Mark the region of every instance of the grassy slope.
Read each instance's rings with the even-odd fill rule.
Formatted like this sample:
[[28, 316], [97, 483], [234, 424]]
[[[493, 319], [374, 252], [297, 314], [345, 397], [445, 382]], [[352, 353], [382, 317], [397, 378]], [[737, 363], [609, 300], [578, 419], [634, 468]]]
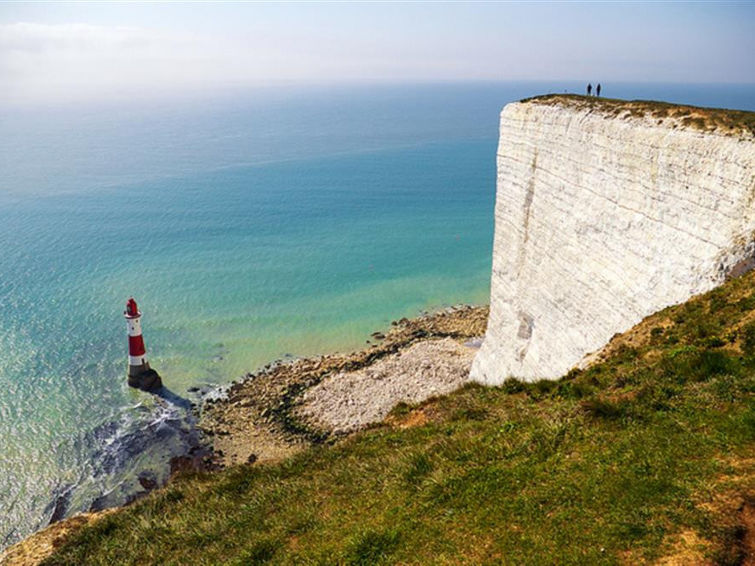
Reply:
[[232, 564], [276, 563], [331, 564], [417, 563], [604, 564], [649, 562], [681, 550], [681, 540], [693, 541], [682, 564], [706, 559], [723, 564], [737, 564], [744, 553], [737, 509], [755, 493], [755, 274], [748, 274], [707, 295], [652, 316], [628, 334], [613, 341], [609, 358], [588, 370], [570, 374], [560, 381], [526, 385], [513, 381], [498, 389], [473, 386], [415, 408], [398, 407], [387, 423], [333, 446], [313, 449], [279, 465], [232, 468], [221, 473], [183, 476], [162, 490], [68, 537], [46, 564]]

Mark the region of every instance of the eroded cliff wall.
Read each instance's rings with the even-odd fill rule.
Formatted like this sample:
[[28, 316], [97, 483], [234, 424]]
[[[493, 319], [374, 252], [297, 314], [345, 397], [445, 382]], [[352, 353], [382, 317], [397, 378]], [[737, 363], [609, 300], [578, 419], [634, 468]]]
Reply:
[[755, 143], [752, 130], [725, 113], [685, 107], [550, 97], [506, 105], [501, 115], [490, 314], [486, 337], [473, 365], [471, 379], [497, 385], [510, 376], [528, 380], [559, 377], [619, 332], [624, 331], [651, 313], [720, 284], [729, 274], [751, 268], [755, 225]]

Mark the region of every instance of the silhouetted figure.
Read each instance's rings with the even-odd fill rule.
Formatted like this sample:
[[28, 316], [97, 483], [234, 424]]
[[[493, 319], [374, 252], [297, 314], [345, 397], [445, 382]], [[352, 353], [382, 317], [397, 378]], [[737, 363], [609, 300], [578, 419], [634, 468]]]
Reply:
[[601, 87], [600, 83], [598, 83], [596, 89], [596, 96], [599, 97], [601, 92]]
[[587, 95], [590, 96], [592, 92], [592, 87], [591, 83], [588, 83], [586, 91], [587, 91]]

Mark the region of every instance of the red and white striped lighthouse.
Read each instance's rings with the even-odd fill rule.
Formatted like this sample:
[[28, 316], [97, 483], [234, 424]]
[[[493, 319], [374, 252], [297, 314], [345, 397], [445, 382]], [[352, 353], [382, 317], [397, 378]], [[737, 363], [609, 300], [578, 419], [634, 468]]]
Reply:
[[128, 381], [129, 386], [149, 391], [162, 387], [161, 378], [155, 370], [151, 369], [147, 360], [145, 347], [141, 327], [141, 314], [133, 297], [127, 301], [124, 313], [127, 323], [129, 347], [129, 358]]

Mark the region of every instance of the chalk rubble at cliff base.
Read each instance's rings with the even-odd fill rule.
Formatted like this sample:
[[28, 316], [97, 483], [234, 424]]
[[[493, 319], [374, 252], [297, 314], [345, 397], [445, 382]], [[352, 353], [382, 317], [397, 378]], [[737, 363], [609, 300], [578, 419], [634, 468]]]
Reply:
[[353, 432], [373, 423], [382, 421], [398, 403], [416, 404], [432, 396], [448, 394], [463, 385], [468, 379], [470, 366], [477, 350], [449, 338], [417, 342], [405, 350], [386, 357], [358, 371], [339, 373], [328, 377], [303, 395], [301, 407], [297, 414], [321, 427], [329, 429], [336, 433]]
[[325, 442], [380, 421], [399, 403], [418, 403], [430, 397], [451, 392], [468, 381], [470, 365], [477, 348], [473, 339], [484, 334], [488, 313], [488, 307], [457, 306], [413, 319], [404, 319], [394, 322], [390, 331], [373, 335], [378, 342], [363, 350], [347, 354], [337, 354], [273, 364], [231, 386], [223, 398], [208, 400], [203, 407], [200, 425], [212, 439], [218, 463], [224, 465], [281, 459], [313, 444]]

